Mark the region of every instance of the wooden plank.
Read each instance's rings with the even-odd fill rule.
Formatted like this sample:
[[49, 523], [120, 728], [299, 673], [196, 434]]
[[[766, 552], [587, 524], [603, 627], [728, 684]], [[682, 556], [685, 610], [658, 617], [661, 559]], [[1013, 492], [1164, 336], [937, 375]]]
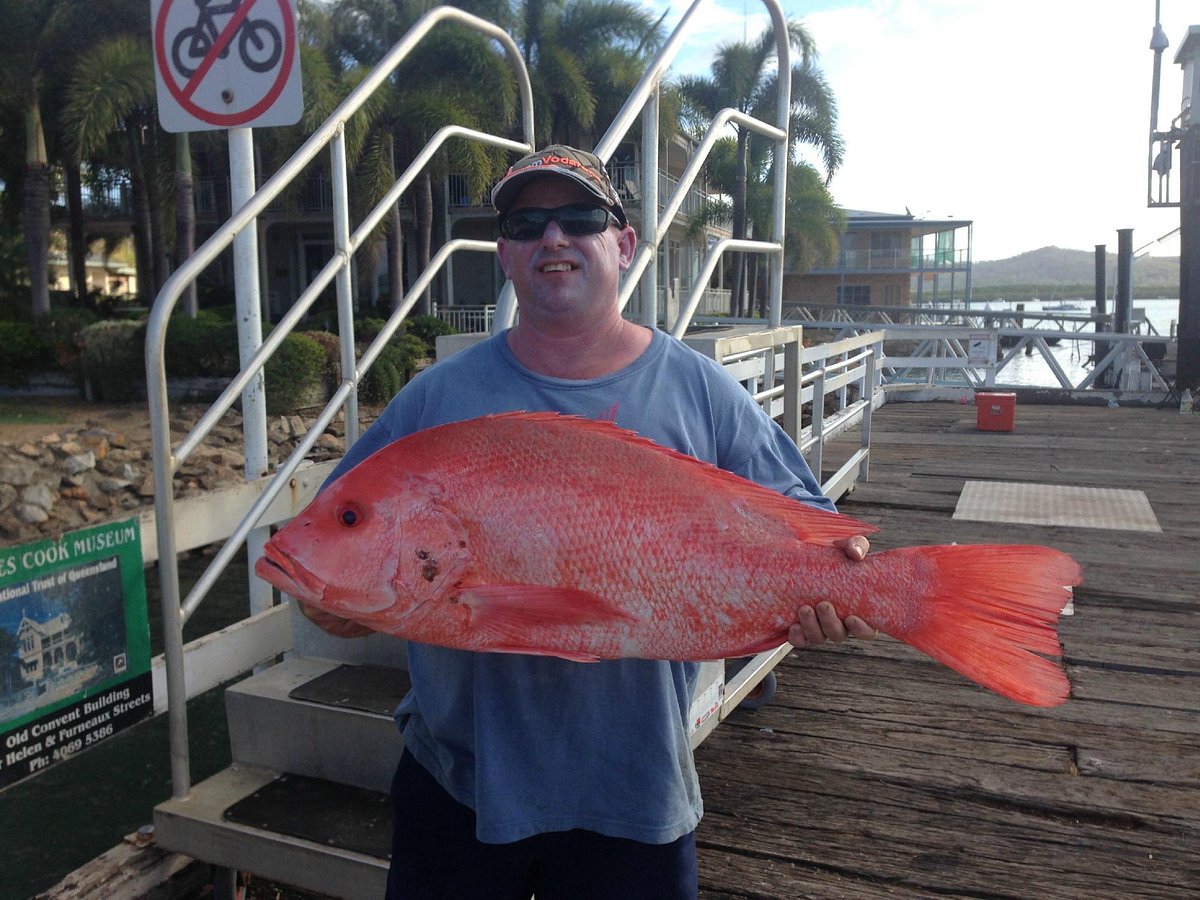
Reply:
[[[1195, 550], [1200, 528], [1193, 511], [1200, 492], [1200, 448], [1194, 422], [1169, 410], [1019, 405], [1014, 434], [981, 433], [974, 430], [974, 408], [950, 403], [886, 404], [873, 422], [871, 478], [839, 501], [841, 511], [881, 528], [872, 538], [873, 549], [946, 542], [1039, 543], [1061, 548], [1082, 562], [1085, 582], [1076, 590], [1076, 614], [1059, 623], [1073, 699], [1050, 711], [1025, 708], [986, 691], [899, 642], [887, 639], [794, 653], [778, 667], [779, 690], [773, 702], [755, 712], [736, 711], [696, 754], [707, 808], [700, 830], [702, 897], [852, 897], [949, 895], [1072, 898], [1085, 896], [1167, 898], [1200, 894], [1200, 655], [1195, 652], [1195, 624], [1200, 607]], [[1144, 490], [1164, 530], [1162, 534], [963, 521], [951, 517], [966, 479], [1024, 481]]]

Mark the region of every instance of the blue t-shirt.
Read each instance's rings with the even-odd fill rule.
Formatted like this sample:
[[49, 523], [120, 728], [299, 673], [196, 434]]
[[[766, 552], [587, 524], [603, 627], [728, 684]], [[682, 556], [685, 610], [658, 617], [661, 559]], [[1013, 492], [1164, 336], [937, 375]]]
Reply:
[[[413, 689], [395, 712], [408, 750], [454, 798], [476, 811], [478, 839], [502, 844], [540, 833], [578, 828], [649, 843], [667, 843], [695, 829], [703, 807], [686, 725], [698, 664], [628, 659], [585, 664], [531, 655], [469, 652], [413, 643], [407, 651]], [[537, 375], [516, 361], [503, 332], [434, 365], [408, 384], [346, 455], [335, 475], [391, 442], [417, 430], [487, 414], [511, 411], [554, 411], [610, 421], [665, 445], [822, 508], [833, 509], [793, 441], [755, 403], [748, 392], [715, 362], [658, 330], [647, 350], [628, 367], [596, 379], [570, 380]]]

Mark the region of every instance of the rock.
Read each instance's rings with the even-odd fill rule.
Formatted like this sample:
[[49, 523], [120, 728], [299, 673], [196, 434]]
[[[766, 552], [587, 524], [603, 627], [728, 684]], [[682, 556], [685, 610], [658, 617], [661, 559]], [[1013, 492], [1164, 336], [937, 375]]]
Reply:
[[0, 482], [17, 487], [28, 485], [32, 482], [33, 476], [37, 471], [37, 466], [27, 463], [14, 462], [10, 463], [0, 463]]
[[40, 482], [25, 487], [20, 493], [20, 505], [37, 507], [45, 511], [49, 511], [56, 501], [56, 494], [46, 483]]
[[74, 474], [95, 468], [96, 458], [94, 452], [89, 450], [85, 452], [74, 454], [63, 459], [60, 465], [68, 474]]
[[[86, 428], [52, 433], [17, 446], [0, 442], [0, 544], [9, 545], [54, 537], [75, 528], [145, 511], [155, 496], [149, 439], [141, 432], [135, 440], [106, 427], [102, 421], [89, 421]], [[230, 411], [175, 475], [175, 492], [182, 497], [190, 492], [219, 490], [245, 481], [245, 462], [240, 414]], [[270, 441], [268, 469], [289, 456], [311, 426], [314, 419], [299, 414], [268, 419]], [[344, 432], [340, 412], [336, 424], [318, 438], [308, 458], [317, 461], [339, 457], [344, 451], [338, 436]], [[177, 443], [205, 411], [201, 407], [184, 409], [171, 419]], [[373, 416], [363, 410], [362, 427], [366, 427]]]
[[113, 494], [131, 487], [131, 481], [124, 479], [112, 477], [106, 477], [98, 480], [97, 487], [105, 494]]
[[84, 447], [92, 451], [95, 455], [96, 461], [105, 459], [110, 449], [110, 445], [107, 434], [95, 429], [87, 430], [78, 434], [78, 442]]
[[12, 512], [20, 523], [28, 525], [39, 524], [47, 521], [49, 517], [47, 510], [39, 506], [33, 505], [26, 503], [20, 502], [12, 506]]

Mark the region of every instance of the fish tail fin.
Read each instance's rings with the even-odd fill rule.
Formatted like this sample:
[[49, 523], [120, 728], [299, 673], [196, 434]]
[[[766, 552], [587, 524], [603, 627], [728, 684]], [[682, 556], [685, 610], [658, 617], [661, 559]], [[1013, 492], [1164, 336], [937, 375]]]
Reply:
[[879, 556], [896, 553], [919, 557], [921, 569], [929, 569], [928, 592], [919, 605], [926, 611], [919, 625], [889, 633], [982, 685], [1016, 701], [1037, 706], [1056, 706], [1068, 700], [1071, 686], [1059, 660], [1062, 650], [1055, 624], [1072, 599], [1072, 587], [1081, 581], [1081, 568], [1072, 557], [1047, 547], [1011, 545], [944, 545], [887, 551]]

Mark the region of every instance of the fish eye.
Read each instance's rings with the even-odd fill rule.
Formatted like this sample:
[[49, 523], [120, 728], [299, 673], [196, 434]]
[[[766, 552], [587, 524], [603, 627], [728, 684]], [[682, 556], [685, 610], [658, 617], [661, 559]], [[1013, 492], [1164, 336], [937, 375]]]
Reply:
[[362, 523], [365, 517], [361, 507], [355, 503], [345, 503], [338, 506], [335, 514], [338, 522], [345, 527], [349, 528], [353, 528]]

